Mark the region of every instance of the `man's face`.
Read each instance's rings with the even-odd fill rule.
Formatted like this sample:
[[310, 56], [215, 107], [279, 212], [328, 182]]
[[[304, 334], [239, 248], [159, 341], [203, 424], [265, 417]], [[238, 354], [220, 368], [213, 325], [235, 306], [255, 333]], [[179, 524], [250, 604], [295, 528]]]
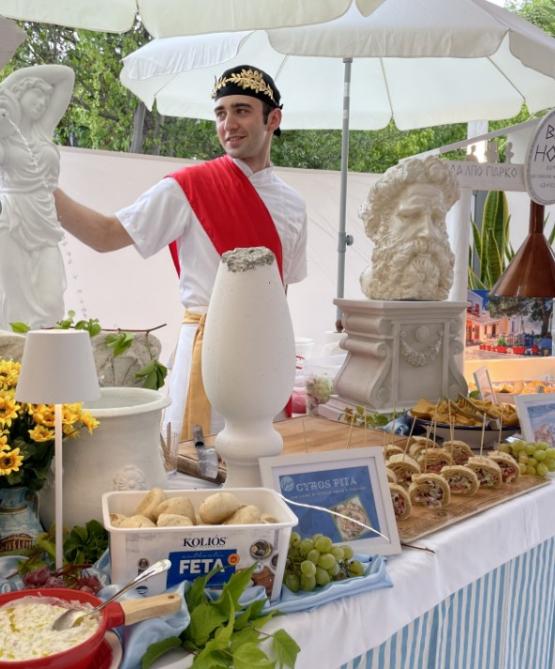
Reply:
[[263, 113], [263, 105], [261, 101], [250, 96], [230, 95], [217, 100], [214, 108], [218, 138], [225, 152], [230, 156], [244, 161], [248, 164], [266, 159], [271, 141], [273, 130], [279, 125], [278, 110], [272, 110], [269, 115], [267, 123], [264, 122]]
[[437, 187], [431, 184], [412, 184], [405, 188], [397, 205], [394, 209], [387, 225], [387, 235], [400, 242], [419, 239], [437, 240], [443, 237], [445, 226], [445, 219], [446, 211], [442, 193]]

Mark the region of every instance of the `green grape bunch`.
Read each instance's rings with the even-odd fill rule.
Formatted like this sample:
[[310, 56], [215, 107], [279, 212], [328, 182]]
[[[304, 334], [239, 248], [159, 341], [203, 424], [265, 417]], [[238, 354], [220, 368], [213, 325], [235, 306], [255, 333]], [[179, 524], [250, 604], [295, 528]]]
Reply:
[[499, 446], [500, 451], [510, 454], [518, 463], [521, 474], [544, 477], [550, 472], [555, 472], [555, 449], [545, 442], [538, 442], [516, 441], [509, 443], [504, 443]]
[[289, 546], [284, 579], [285, 584], [292, 592], [305, 591], [309, 592], [327, 585], [331, 582], [364, 575], [365, 569], [363, 564], [357, 560], [353, 560], [353, 549], [347, 545], [334, 545], [330, 538], [322, 534], [315, 534], [309, 538], [303, 538], [296, 532], [292, 532]]

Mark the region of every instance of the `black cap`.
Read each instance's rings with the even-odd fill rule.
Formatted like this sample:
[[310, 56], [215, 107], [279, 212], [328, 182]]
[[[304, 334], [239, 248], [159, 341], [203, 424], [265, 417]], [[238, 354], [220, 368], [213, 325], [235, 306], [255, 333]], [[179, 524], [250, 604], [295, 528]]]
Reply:
[[[215, 82], [212, 93], [212, 98], [216, 100], [222, 97], [233, 95], [244, 95], [256, 98], [266, 103], [271, 107], [281, 109], [283, 105], [280, 104], [280, 93], [276, 86], [272, 77], [262, 70], [249, 65], [239, 65], [225, 71]], [[273, 133], [279, 136], [282, 133], [278, 127]]]

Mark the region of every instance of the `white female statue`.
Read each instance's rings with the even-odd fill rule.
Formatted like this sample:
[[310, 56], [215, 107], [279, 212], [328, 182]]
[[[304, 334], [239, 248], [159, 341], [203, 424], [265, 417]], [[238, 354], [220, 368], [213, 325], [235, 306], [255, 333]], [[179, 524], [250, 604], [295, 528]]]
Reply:
[[21, 321], [35, 328], [53, 325], [64, 316], [63, 294], [66, 286], [65, 271], [59, 244], [63, 237], [63, 231], [57, 217], [53, 193], [58, 184], [59, 168], [59, 152], [52, 140], [53, 132], [69, 104], [74, 84], [74, 74], [71, 68], [60, 65], [41, 65], [20, 69], [9, 75], [0, 85], [0, 329], [9, 329], [10, 322]]

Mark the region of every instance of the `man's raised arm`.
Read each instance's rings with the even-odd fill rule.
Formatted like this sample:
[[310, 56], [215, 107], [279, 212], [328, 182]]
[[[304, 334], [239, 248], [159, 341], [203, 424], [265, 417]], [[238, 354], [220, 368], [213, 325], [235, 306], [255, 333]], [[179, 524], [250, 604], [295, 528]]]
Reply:
[[134, 242], [116, 216], [108, 216], [87, 207], [73, 200], [60, 189], [55, 189], [54, 195], [58, 218], [63, 228], [87, 245], [100, 252], [106, 252], [116, 250], [130, 245]]

